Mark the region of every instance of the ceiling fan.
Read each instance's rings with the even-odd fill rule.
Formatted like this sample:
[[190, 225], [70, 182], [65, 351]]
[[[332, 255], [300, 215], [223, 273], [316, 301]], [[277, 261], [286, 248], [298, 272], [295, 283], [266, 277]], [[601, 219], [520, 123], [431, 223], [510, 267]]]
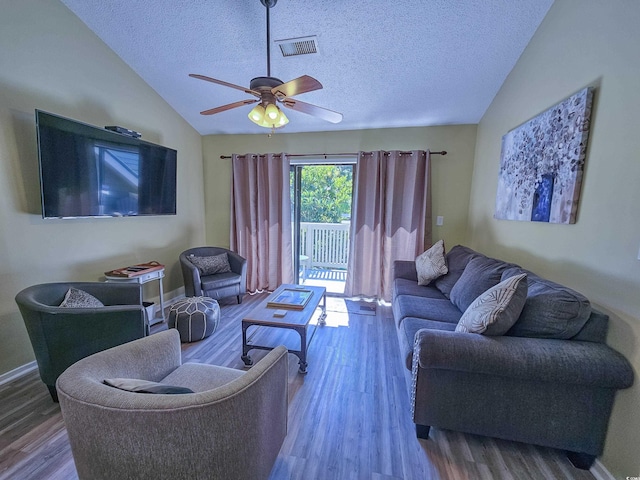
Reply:
[[199, 112], [203, 115], [210, 115], [251, 104], [258, 103], [249, 114], [249, 119], [260, 126], [273, 129], [282, 127], [288, 123], [287, 117], [278, 107], [278, 103], [290, 109], [317, 117], [333, 123], [339, 123], [343, 117], [340, 113], [294, 99], [290, 97], [324, 88], [321, 83], [313, 77], [305, 75], [285, 83], [281, 80], [271, 76], [270, 59], [270, 34], [269, 9], [276, 5], [277, 0], [260, 0], [266, 9], [267, 43], [267, 76], [253, 78], [247, 88], [203, 75], [195, 74], [188, 74], [192, 77], [239, 90], [258, 98], [247, 99]]

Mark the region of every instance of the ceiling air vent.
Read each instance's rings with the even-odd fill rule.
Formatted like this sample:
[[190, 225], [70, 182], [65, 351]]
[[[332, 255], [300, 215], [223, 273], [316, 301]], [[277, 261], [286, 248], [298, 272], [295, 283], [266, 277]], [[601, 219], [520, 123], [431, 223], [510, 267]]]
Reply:
[[303, 37], [281, 40], [276, 40], [275, 42], [279, 47], [283, 56], [286, 57], [318, 53], [316, 36], [309, 36], [307, 37]]

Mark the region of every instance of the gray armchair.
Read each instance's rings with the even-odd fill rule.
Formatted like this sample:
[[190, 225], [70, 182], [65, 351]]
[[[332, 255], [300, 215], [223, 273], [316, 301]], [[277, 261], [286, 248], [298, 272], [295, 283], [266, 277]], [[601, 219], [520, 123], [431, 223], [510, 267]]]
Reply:
[[[65, 369], [78, 360], [92, 354], [145, 336], [147, 329], [140, 285], [136, 284], [120, 284], [96, 282], [66, 282], [34, 285], [23, 290], [16, 295], [15, 299], [24, 321], [35, 355], [41, 379], [47, 386], [54, 402], [58, 402], [55, 386], [56, 379]], [[106, 306], [97, 308], [67, 308], [59, 307], [70, 287], [82, 290], [92, 295]]]
[[[281, 346], [271, 351], [248, 371], [244, 371], [204, 364], [182, 363], [180, 338], [177, 330], [172, 329], [92, 355], [74, 364], [59, 377], [57, 384], [62, 412], [79, 478], [92, 480], [111, 479], [257, 479], [268, 478], [287, 432], [288, 386], [288, 370], [287, 349]], [[134, 393], [105, 385], [102, 381], [113, 378], [139, 379], [192, 389], [196, 393], [168, 394]]]
[[[185, 286], [185, 293], [186, 297], [199, 296], [206, 296], [218, 300], [225, 297], [236, 296], [238, 303], [242, 303], [242, 297], [246, 292], [246, 279], [247, 261], [235, 252], [221, 247], [197, 247], [184, 251], [179, 258]], [[198, 257], [208, 257], [222, 254], [227, 253], [230, 268], [231, 272], [220, 273], [211, 275], [202, 275], [200, 269], [189, 260], [192, 255]]]

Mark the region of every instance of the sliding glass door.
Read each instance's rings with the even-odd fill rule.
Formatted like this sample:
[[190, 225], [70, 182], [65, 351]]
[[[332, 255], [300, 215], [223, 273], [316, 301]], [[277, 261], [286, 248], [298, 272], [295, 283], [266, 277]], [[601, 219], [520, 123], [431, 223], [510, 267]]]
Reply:
[[292, 164], [290, 172], [291, 200], [292, 204], [293, 258], [299, 284], [324, 286], [328, 293], [343, 294], [349, 250], [349, 236], [355, 164], [350, 163], [306, 163]]

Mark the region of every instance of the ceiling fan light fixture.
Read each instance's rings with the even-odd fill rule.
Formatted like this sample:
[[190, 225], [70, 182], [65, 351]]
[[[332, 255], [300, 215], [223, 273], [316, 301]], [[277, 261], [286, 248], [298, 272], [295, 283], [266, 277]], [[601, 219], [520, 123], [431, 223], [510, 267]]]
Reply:
[[278, 120], [278, 127], [281, 127], [289, 123], [289, 120], [282, 110], [280, 110], [280, 114]]
[[272, 129], [278, 128], [278, 125], [276, 125], [275, 121], [271, 120], [267, 117], [265, 117], [261, 123], [258, 125], [265, 128]]
[[251, 111], [248, 116], [249, 119], [257, 125], [266, 128], [272, 129], [279, 128], [289, 123], [289, 121], [285, 114], [274, 103], [269, 103], [266, 108], [261, 104], [256, 105]]
[[[248, 114], [248, 118], [256, 125], [274, 130], [288, 124], [289, 120], [276, 103], [281, 103], [287, 108], [306, 114], [314, 116], [336, 124], [342, 120], [342, 114], [314, 105], [292, 99], [291, 97], [323, 88], [321, 83], [313, 77], [305, 75], [286, 82], [271, 76], [270, 47], [270, 31], [269, 10], [276, 5], [277, 0], [260, 0], [266, 11], [267, 75], [253, 78], [248, 89], [225, 81], [199, 74], [190, 74], [188, 76], [238, 90], [258, 98], [244, 100], [214, 108], [202, 111], [201, 115], [210, 115], [241, 107], [259, 102]], [[298, 54], [317, 52], [315, 36], [284, 40], [282, 42], [293, 43]]]
[[261, 105], [263, 104], [258, 104], [251, 110], [248, 116], [250, 120], [258, 125], [262, 126], [262, 124], [265, 119], [265, 108]]
[[275, 105], [275, 104], [272, 103], [268, 104], [265, 110], [265, 114], [268, 119], [272, 121], [276, 121], [278, 119], [280, 112], [279, 108]]

